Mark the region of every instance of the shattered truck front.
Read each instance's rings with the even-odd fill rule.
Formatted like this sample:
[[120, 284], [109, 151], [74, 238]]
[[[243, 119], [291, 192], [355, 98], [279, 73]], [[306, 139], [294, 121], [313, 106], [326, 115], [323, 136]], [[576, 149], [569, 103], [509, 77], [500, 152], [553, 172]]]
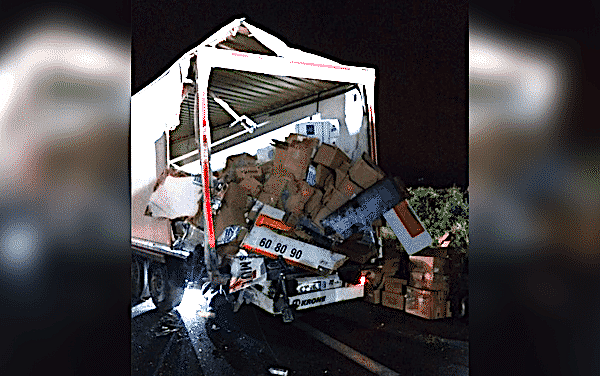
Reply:
[[[208, 282], [212, 291], [223, 291], [237, 310], [245, 301], [274, 314], [281, 314], [286, 322], [293, 321], [295, 311], [364, 296], [364, 285], [360, 277], [383, 257], [377, 229], [385, 219], [410, 254], [431, 245], [431, 238], [407, 203], [408, 194], [400, 180], [388, 176], [378, 167], [374, 109], [374, 69], [347, 66], [291, 48], [270, 36], [260, 40], [265, 34], [242, 19], [235, 21], [183, 56], [162, 77], [132, 97], [132, 246], [134, 253], [132, 268], [132, 295], [136, 300], [149, 294], [157, 307], [168, 310], [179, 304], [185, 283], [201, 285]], [[237, 39], [238, 52], [219, 47]], [[266, 52], [256, 48], [258, 42]]]

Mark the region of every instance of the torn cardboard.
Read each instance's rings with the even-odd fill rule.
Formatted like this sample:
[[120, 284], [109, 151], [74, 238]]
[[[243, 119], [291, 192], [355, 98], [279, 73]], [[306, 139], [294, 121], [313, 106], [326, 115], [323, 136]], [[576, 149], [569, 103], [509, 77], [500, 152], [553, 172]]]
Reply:
[[315, 162], [330, 168], [333, 169], [340, 167], [344, 162], [350, 163], [350, 158], [340, 149], [333, 145], [326, 144], [322, 144], [319, 148], [315, 156], [314, 161]]
[[381, 304], [384, 306], [400, 310], [404, 310], [405, 302], [405, 298], [403, 295], [383, 290], [385, 291], [381, 291]]
[[363, 153], [363, 155], [353, 163], [348, 172], [352, 181], [353, 181], [362, 188], [365, 189], [369, 188], [377, 182], [385, 177], [385, 173], [377, 166], [372, 162], [366, 153]]
[[152, 216], [173, 219], [177, 218], [194, 216], [199, 210], [199, 205], [202, 195], [202, 186], [196, 177], [180, 177], [166, 176], [163, 182], [159, 184], [155, 191], [151, 194], [147, 207], [147, 211]]
[[405, 312], [427, 319], [438, 319], [446, 317], [446, 301], [445, 297], [441, 292], [418, 289], [407, 285], [407, 290], [405, 306]]

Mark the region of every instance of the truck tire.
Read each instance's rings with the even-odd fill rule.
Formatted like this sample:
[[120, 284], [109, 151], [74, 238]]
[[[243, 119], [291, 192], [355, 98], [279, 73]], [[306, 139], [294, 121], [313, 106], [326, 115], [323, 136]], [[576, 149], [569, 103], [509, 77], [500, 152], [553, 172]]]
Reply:
[[149, 271], [149, 287], [152, 300], [157, 309], [162, 312], [167, 312], [180, 304], [183, 296], [184, 287], [179, 278], [172, 278], [166, 265], [161, 263], [152, 262]]
[[143, 268], [143, 262], [136, 256], [132, 257], [131, 272], [131, 297], [132, 305], [137, 304], [140, 300], [141, 295], [143, 287], [143, 279], [144, 275]]

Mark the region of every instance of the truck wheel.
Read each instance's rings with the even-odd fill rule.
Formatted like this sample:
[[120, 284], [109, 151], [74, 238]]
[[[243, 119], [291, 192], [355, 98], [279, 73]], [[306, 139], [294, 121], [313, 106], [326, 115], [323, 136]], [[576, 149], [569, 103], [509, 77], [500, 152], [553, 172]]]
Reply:
[[159, 311], [164, 312], [169, 311], [180, 304], [183, 296], [184, 288], [181, 283], [170, 278], [166, 264], [152, 263], [149, 272], [149, 282], [150, 294], [153, 302]]
[[136, 304], [139, 302], [142, 291], [143, 285], [143, 265], [139, 258], [133, 256], [131, 267], [131, 296], [132, 304]]

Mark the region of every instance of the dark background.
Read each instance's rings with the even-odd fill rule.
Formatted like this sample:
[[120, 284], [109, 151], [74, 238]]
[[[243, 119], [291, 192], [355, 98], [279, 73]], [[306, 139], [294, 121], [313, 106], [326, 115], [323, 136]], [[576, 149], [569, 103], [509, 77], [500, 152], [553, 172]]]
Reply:
[[409, 1], [405, 2], [333, 1], [320, 1], [312, 0], [299, 2], [257, 1], [198, 2], [185, 0], [175, 2], [165, 1], [153, 2], [133, 0], [132, 15], [132, 89], [134, 93], [160, 75], [184, 53], [194, 47], [233, 19], [246, 16], [249, 22], [281, 39], [289, 45], [351, 65], [375, 67], [377, 76], [376, 105], [376, 118], [380, 166], [389, 174], [400, 176], [410, 186], [448, 187], [454, 185], [466, 187], [468, 182], [466, 107], [467, 3], [463, 0], [436, 2]]

